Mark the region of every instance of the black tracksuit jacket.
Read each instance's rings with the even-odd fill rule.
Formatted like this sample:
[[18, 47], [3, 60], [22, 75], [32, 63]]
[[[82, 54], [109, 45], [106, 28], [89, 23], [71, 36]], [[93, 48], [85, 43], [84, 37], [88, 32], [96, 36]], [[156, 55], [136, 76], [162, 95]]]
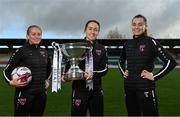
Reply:
[[46, 49], [40, 47], [40, 44], [37, 48], [35, 45], [30, 45], [29, 42], [26, 42], [24, 46], [16, 50], [16, 51], [12, 56], [9, 61], [5, 69], [4, 70], [4, 77], [8, 84], [11, 79], [11, 73], [13, 70], [15, 68], [19, 66], [25, 66], [29, 68], [31, 70], [32, 74], [32, 80], [27, 86], [20, 88], [16, 88], [16, 91], [22, 91], [26, 92], [35, 93], [45, 91], [45, 81], [50, 75], [51, 71], [51, 67], [50, 60], [47, 53]]
[[[125, 69], [129, 70], [128, 71], [128, 77], [124, 79], [125, 85], [125, 86], [141, 89], [151, 88], [155, 88], [155, 82], [156, 81], [161, 78], [174, 68], [176, 65], [177, 64], [170, 54], [161, 46], [161, 44], [151, 37], [145, 36], [143, 33], [141, 36], [132, 40], [129, 40], [126, 42], [125, 43], [120, 57], [118, 66], [122, 74], [125, 72]], [[155, 81], [147, 80], [149, 79], [143, 78], [141, 76], [141, 74], [142, 70], [146, 70], [150, 72], [152, 72], [154, 68], [154, 62], [157, 57], [164, 63], [162, 68], [156, 73], [153, 73]], [[127, 64], [124, 63], [127, 61]]]

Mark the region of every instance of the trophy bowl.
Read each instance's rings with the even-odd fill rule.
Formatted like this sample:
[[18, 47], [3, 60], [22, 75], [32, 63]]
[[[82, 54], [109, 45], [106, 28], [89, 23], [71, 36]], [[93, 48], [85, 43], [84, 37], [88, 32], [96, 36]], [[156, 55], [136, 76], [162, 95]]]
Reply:
[[80, 80], [84, 78], [84, 71], [80, 69], [78, 65], [81, 60], [85, 59], [86, 55], [87, 52], [91, 51], [91, 45], [87, 43], [83, 42], [77, 42], [75, 43], [68, 43], [62, 44], [62, 47], [61, 47], [63, 55], [68, 59], [69, 62], [70, 60], [70, 67], [66, 73], [64, 75], [64, 79], [67, 80]]

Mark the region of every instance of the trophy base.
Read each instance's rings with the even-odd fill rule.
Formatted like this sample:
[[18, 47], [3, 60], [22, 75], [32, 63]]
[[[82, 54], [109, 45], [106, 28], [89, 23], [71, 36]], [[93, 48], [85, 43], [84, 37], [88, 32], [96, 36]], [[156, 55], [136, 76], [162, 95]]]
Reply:
[[72, 77], [70, 78], [65, 77], [64, 80], [67, 81], [79, 80], [83, 80], [85, 78], [74, 77], [73, 79]]
[[66, 81], [71, 80], [81, 80], [85, 79], [84, 76], [84, 72], [82, 70], [74, 68], [75, 69], [71, 69], [66, 73], [64, 74], [65, 78], [64, 76], [64, 80], [68, 80]]

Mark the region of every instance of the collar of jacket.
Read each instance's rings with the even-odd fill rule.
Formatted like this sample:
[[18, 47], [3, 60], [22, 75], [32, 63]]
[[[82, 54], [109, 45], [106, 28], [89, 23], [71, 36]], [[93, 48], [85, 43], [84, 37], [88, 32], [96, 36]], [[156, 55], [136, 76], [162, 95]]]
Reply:
[[138, 40], [144, 37], [146, 37], [146, 35], [147, 34], [143, 33], [137, 37], [136, 38], [134, 34], [133, 37], [133, 39]]
[[42, 41], [36, 46], [37, 45], [31, 44], [30, 45], [29, 41], [26, 41], [24, 45], [27, 47], [32, 48], [39, 48], [42, 43]]
[[92, 43], [86, 39], [86, 38], [85, 36], [83, 42], [85, 42], [91, 45], [92, 46], [96, 45], [98, 43], [97, 39], [92, 42], [94, 43]]

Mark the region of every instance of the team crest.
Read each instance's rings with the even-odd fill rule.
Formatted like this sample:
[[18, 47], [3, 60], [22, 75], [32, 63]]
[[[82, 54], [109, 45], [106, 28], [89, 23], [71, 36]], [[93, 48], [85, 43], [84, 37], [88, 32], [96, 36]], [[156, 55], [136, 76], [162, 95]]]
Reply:
[[18, 100], [19, 104], [22, 105], [22, 106], [26, 104], [26, 98], [21, 98], [19, 99]]
[[81, 99], [74, 99], [74, 103], [76, 107], [79, 107], [81, 103]]
[[145, 97], [148, 98], [149, 96], [149, 92], [144, 92]]
[[99, 57], [101, 55], [102, 51], [100, 50], [96, 50], [96, 53]]
[[143, 52], [146, 46], [144, 45], [140, 45], [139, 48], [140, 51]]

